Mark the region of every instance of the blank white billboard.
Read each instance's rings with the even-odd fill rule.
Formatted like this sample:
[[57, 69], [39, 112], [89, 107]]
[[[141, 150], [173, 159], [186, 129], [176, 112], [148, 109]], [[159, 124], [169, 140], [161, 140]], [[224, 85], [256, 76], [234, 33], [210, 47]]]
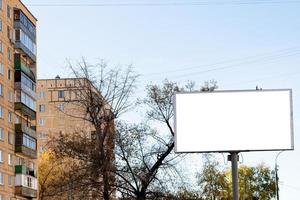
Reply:
[[205, 152], [260, 151], [283, 150], [294, 150], [293, 133], [292, 104], [292, 90], [252, 90], [250, 91], [223, 91], [192, 93], [177, 93], [175, 96], [175, 151], [179, 153], [196, 152]]

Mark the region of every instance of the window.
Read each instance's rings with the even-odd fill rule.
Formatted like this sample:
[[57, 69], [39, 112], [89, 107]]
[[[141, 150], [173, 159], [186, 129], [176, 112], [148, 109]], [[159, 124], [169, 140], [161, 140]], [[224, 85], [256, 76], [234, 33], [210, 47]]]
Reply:
[[45, 96], [45, 92], [44, 91], [40, 91], [39, 96], [40, 99], [43, 99]]
[[0, 53], [3, 53], [3, 43], [4, 42], [0, 41]]
[[[10, 60], [11, 62], [12, 58], [12, 54], [11, 56], [12, 53], [10, 48], [8, 46], [7, 50], [8, 56], [8, 60]], [[10, 80], [10, 79], [9, 78], [9, 80]]]
[[[3, 2], [3, 0], [0, 0], [0, 10], [2, 10]], [[0, 200], [2, 200], [1, 197]]]
[[11, 18], [11, 7], [9, 6], [7, 6], [7, 17], [10, 18]]
[[32, 182], [32, 178], [31, 177], [27, 177], [27, 187], [32, 188], [33, 186]]
[[13, 164], [13, 155], [12, 154], [8, 154], [8, 165], [12, 166]]
[[22, 72], [21, 75], [21, 80], [22, 84], [23, 84], [29, 88], [27, 89], [29, 89], [35, 92], [36, 90], [36, 84], [26, 75]]
[[3, 96], [3, 86], [4, 85], [0, 84], [0, 96]]
[[58, 98], [64, 98], [64, 91], [58, 91]]
[[33, 162], [29, 161], [28, 162], [28, 166], [27, 166], [30, 170], [34, 170], [35, 168], [35, 164]]
[[16, 30], [15, 33], [15, 37], [16, 41], [18, 41], [25, 45], [32, 54], [36, 55], [36, 45], [34, 41], [24, 32], [21, 30]]
[[4, 151], [0, 150], [0, 162], [3, 163], [3, 152]]
[[16, 102], [21, 102], [26, 105], [30, 108], [35, 111], [36, 109], [36, 101], [31, 97], [22, 91], [21, 92], [17, 92], [16, 95]]
[[40, 105], [39, 106], [39, 111], [41, 112], [45, 112], [45, 106], [46, 105], [42, 104]]
[[45, 150], [45, 146], [41, 145], [40, 148], [39, 152], [40, 150], [40, 153], [43, 153]]
[[13, 186], [13, 184], [14, 176], [9, 175], [8, 178], [8, 184], [9, 186]]
[[8, 101], [12, 103], [14, 102], [14, 93], [11, 91], [9, 91], [8, 94]]
[[0, 140], [4, 140], [4, 130], [1, 126], [0, 129]]
[[14, 134], [12, 132], [8, 132], [8, 143], [12, 145], [14, 144]]
[[4, 176], [2, 172], [0, 172], [0, 185], [4, 185]]
[[0, 32], [2, 32], [2, 27], [3, 23], [2, 25], [2, 20], [0, 18]]
[[64, 104], [60, 104], [59, 103], [58, 108], [60, 111], [64, 111]]
[[36, 140], [28, 135], [24, 134], [23, 137], [23, 144], [24, 146], [34, 150], [36, 150]]
[[[0, 200], [4, 200], [3, 195], [0, 195]], [[0, 1], [1, 1], [2, 0], [0, 0]]]
[[12, 123], [13, 119], [12, 121], [13, 116], [12, 112], [8, 112], [8, 122], [11, 123]]
[[7, 74], [8, 80], [11, 80], [11, 71], [12, 70], [8, 69], [8, 73]]
[[[3, 68], [3, 63], [0, 62], [0, 74], [3, 75], [4, 67]], [[0, 43], [1, 45], [1, 41]]]
[[14, 19], [17, 21], [20, 21], [29, 31], [31, 33], [34, 35], [36, 34], [36, 28], [35, 26], [28, 18], [21, 10], [16, 10], [18, 11], [15, 11]]
[[7, 36], [10, 41], [13, 41], [13, 33], [12, 29], [8, 26], [7, 27]]
[[18, 116], [16, 116], [16, 121], [15, 119], [16, 124], [20, 124], [20, 117]]
[[45, 124], [45, 119], [41, 118], [40, 117], [39, 121], [38, 121], [40, 126], [44, 126]]
[[16, 165], [24, 165], [24, 161], [25, 162], [23, 158], [19, 157], [17, 157], [16, 160]]
[[0, 118], [3, 118], [4, 112], [4, 110], [2, 106], [0, 104]]
[[47, 138], [45, 137], [47, 137], [45, 132], [40, 132], [39, 136], [41, 140], [42, 139], [43, 140]]

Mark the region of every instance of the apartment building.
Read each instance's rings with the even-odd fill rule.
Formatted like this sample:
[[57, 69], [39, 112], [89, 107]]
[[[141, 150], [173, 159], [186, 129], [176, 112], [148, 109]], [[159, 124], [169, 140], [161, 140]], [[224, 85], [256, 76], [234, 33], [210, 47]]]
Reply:
[[0, 200], [7, 199], [35, 199], [37, 195], [37, 182], [36, 163], [37, 153], [36, 122], [36, 102], [35, 98], [36, 94], [36, 24], [37, 20], [20, 0], [0, 0]]
[[[89, 138], [94, 129], [91, 124], [82, 118], [85, 116], [86, 110], [76, 103], [79, 97], [81, 91], [89, 90], [91, 84], [87, 79], [67, 78], [61, 78], [57, 76], [55, 79], [43, 79], [37, 81], [37, 123], [38, 145], [38, 154], [41, 155], [45, 151], [51, 147], [51, 140], [57, 137], [60, 133], [65, 134], [72, 134], [76, 132], [87, 134]], [[65, 192], [61, 191], [58, 196], [48, 197], [48, 199], [58, 200], [63, 199], [82, 199], [78, 196], [82, 191], [72, 188], [74, 183], [70, 182], [63, 187], [69, 188]], [[68, 164], [68, 161], [64, 162]]]
[[75, 92], [81, 90], [84, 85], [89, 85], [90, 83], [85, 79], [66, 78], [62, 79], [57, 76], [55, 79], [42, 79], [37, 81], [37, 120], [38, 148], [38, 153], [41, 153], [47, 148], [49, 140], [53, 137], [56, 137], [58, 134], [63, 133], [70, 134], [75, 131], [82, 131], [88, 133], [93, 131], [91, 124], [81, 118], [85, 115], [85, 110], [79, 106], [74, 103], [76, 96]]

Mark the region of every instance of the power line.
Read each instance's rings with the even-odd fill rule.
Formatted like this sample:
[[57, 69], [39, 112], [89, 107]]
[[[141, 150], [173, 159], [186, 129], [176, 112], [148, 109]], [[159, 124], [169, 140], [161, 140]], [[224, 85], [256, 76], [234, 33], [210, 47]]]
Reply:
[[[182, 67], [179, 69], [165, 71], [152, 73], [143, 74], [143, 76], [147, 76], [148, 77], [165, 74], [175, 73], [180, 72], [184, 72], [201, 68], [208, 67], [213, 67], [226, 64], [234, 64], [232, 63], [238, 64], [242, 64], [247, 61], [247, 62], [251, 61], [262, 60], [274, 57], [276, 57], [288, 54], [294, 52], [296, 52], [300, 50], [296, 47], [292, 47], [290, 48], [284, 49], [276, 51], [268, 52], [260, 54], [245, 57], [236, 59], [225, 60], [213, 63], [190, 67]], [[202, 73], [209, 72], [233, 67], [231, 66], [226, 67], [222, 66], [222, 67], [215, 68], [207, 70], [201, 71]]]
[[[300, 54], [300, 50], [295, 50], [297, 51], [282, 53], [284, 54], [276, 54], [268, 56], [240, 62], [234, 63], [230, 63], [226, 65], [222, 65], [218, 67], [211, 68], [199, 71], [195, 71], [187, 73], [183, 73], [171, 76], [170, 79], [179, 81], [180, 80], [186, 79], [186, 77], [191, 77], [196, 76], [207, 73], [213, 72], [226, 70], [236, 68], [245, 67], [245, 65], [253, 64], [258, 63], [267, 63], [272, 62], [285, 58], [298, 55]], [[161, 80], [157, 78], [153, 78], [155, 79], [149, 78], [152, 80]], [[206, 65], [206, 67], [210, 67], [215, 65]], [[161, 75], [165, 74], [162, 71]], [[150, 79], [148, 78], [147, 76], [147, 79]]]
[[183, 2], [167, 2], [165, 3], [161, 2], [155, 3], [151, 2], [139, 3], [44, 3], [28, 4], [28, 6], [37, 7], [154, 7], [161, 6], [159, 7], [168, 6], [200, 6], [221, 5], [250, 5], [277, 4], [296, 4], [300, 3], [300, 1], [298, 0], [284, 0], [286, 1], [280, 0], [251, 0], [253, 1], [245, 0], [230, 0], [228, 1], [205, 1]]
[[300, 188], [298, 187], [294, 187], [296, 186], [289, 185], [282, 183], [279, 182], [280, 185], [294, 190], [299, 191], [300, 191]]
[[280, 73], [282, 74], [274, 73], [267, 76], [262, 77], [257, 79], [245, 81], [236, 82], [223, 85], [221, 86], [225, 88], [231, 86], [239, 85], [243, 84], [256, 83], [259, 81], [263, 81], [271, 79], [275, 79], [278, 80], [280, 79], [289, 77], [299, 75], [300, 73], [299, 71], [295, 71], [297, 72], [287, 73]]
[[260, 59], [252, 60], [244, 62], [234, 64], [222, 67], [215, 68], [201, 71], [199, 72], [193, 72], [180, 75], [174, 77], [180, 78], [183, 77], [193, 76], [210, 72], [221, 71], [221, 70], [230, 69], [234, 68], [245, 67], [245, 65], [259, 63], [268, 63], [269, 61], [280, 60], [280, 59], [292, 56], [298, 55], [300, 54], [300, 50], [299, 52], [288, 54], [287, 55], [275, 56], [268, 58], [264, 59]]

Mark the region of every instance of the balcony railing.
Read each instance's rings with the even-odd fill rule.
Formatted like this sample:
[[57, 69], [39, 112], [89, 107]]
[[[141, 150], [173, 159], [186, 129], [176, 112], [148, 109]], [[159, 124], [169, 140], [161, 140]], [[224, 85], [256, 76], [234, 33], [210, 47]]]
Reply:
[[[36, 159], [37, 157], [37, 152], [36, 147], [37, 141], [36, 143], [36, 138], [32, 137], [29, 136], [29, 135], [22, 133], [20, 133], [16, 132], [15, 141], [15, 152], [18, 153], [22, 154], [29, 157], [33, 159]], [[29, 147], [32, 146], [31, 148]]]
[[37, 177], [36, 170], [32, 170], [27, 167], [23, 165], [16, 165], [15, 168], [15, 173], [17, 174], [21, 174], [28, 175], [33, 177]]
[[31, 52], [25, 45], [26, 44], [23, 44], [20, 40], [16, 40], [15, 43], [15, 48], [22, 50], [23, 52], [24, 53], [31, 58], [32, 61], [36, 62], [36, 55]]
[[36, 34], [33, 32], [29, 31], [27, 27], [20, 21], [19, 20], [15, 20], [14, 23], [14, 29], [20, 29], [26, 33], [30, 38], [32, 40], [35, 42], [36, 40]]
[[24, 84], [20, 82], [15, 82], [15, 90], [21, 90], [30, 96], [34, 99], [36, 99], [36, 96], [35, 91], [33, 91], [28, 87]]
[[33, 159], [36, 159], [37, 157], [37, 151], [29, 148], [23, 145], [16, 145], [15, 148], [15, 152], [29, 157]]
[[[18, 22], [22, 24], [26, 30], [32, 34], [32, 35], [36, 36], [36, 27], [31, 21], [22, 11], [23, 10], [18, 9], [14, 9], [14, 23]], [[16, 24], [15, 25], [16, 27]]]
[[36, 134], [35, 126], [29, 127], [24, 124], [15, 124], [15, 129], [16, 133], [25, 133], [32, 137], [36, 138], [37, 137]]
[[36, 77], [34, 73], [28, 66], [21, 62], [20, 54], [15, 54], [15, 58], [14, 65], [15, 70], [19, 70], [23, 72], [25, 74], [34, 82], [36, 82]]
[[[18, 195], [26, 197], [35, 198], [37, 195], [37, 186], [38, 188], [37, 178], [34, 177], [29, 175], [17, 173], [15, 176], [15, 193]], [[18, 168], [21, 169], [23, 168]]]
[[32, 119], [36, 119], [36, 112], [23, 103], [21, 102], [15, 102], [15, 110], [19, 110], [20, 112], [26, 116], [32, 117], [30, 118]]
[[37, 196], [37, 190], [32, 189], [27, 187], [21, 186], [16, 186], [15, 189], [16, 193], [15, 191], [16, 195], [24, 196], [25, 197], [36, 198]]
[[21, 186], [16, 186], [15, 189], [15, 194], [18, 195], [31, 198], [36, 198], [37, 196], [37, 190], [32, 189], [27, 187]]
[[32, 90], [27, 86], [23, 83], [21, 82], [15, 82], [15, 90], [21, 90], [30, 96], [34, 99], [36, 99], [36, 92]]

